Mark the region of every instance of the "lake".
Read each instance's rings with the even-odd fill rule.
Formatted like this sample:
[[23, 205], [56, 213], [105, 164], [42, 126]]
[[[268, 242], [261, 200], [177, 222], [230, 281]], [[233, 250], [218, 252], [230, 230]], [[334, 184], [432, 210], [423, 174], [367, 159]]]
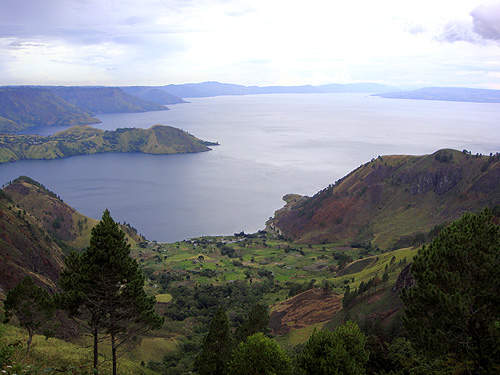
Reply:
[[[286, 193], [313, 194], [375, 156], [391, 154], [425, 154], [444, 148], [466, 149], [485, 154], [500, 151], [500, 104], [469, 103], [388, 99], [362, 94], [275, 94], [187, 99], [190, 103], [169, 106], [170, 110], [144, 113], [98, 115], [103, 122], [95, 126], [104, 129], [114, 129], [122, 127], [148, 127], [155, 124], [164, 124], [181, 128], [204, 140], [221, 142], [212, 151], [194, 154], [156, 155], [111, 153], [46, 161], [24, 161], [0, 165], [0, 184], [22, 175], [30, 176], [54, 191], [69, 204], [87, 216], [99, 218], [105, 208], [109, 208], [115, 220], [130, 223], [149, 239], [160, 241], [176, 241], [202, 235], [230, 234], [241, 231], [252, 232], [264, 228], [265, 221], [283, 204], [281, 197]], [[53, 129], [35, 129], [40, 134], [54, 133]]]

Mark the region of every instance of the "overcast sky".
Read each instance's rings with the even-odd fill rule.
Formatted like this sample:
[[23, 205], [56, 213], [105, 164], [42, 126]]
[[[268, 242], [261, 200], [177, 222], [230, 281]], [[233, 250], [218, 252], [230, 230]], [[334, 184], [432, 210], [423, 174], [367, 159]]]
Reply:
[[436, 85], [500, 88], [500, 1], [452, 0], [250, 0], [107, 0], [0, 0], [0, 84], [19, 84], [154, 85], [214, 80], [233, 83], [265, 85], [319, 84], [370, 81], [390, 84], [423, 86]]

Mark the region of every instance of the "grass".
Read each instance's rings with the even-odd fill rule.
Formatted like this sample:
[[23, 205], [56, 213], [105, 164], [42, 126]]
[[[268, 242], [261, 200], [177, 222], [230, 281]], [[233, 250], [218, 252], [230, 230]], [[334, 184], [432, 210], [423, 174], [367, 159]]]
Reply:
[[[90, 374], [92, 365], [92, 348], [79, 346], [79, 345], [54, 338], [47, 339], [43, 336], [39, 335], [34, 335], [31, 352], [27, 355], [25, 343], [27, 338], [25, 331], [15, 326], [0, 324], [0, 345], [17, 344], [11, 358], [11, 366], [16, 369], [20, 369], [19, 373], [42, 374]], [[147, 375], [152, 375], [156, 373], [127, 358], [120, 358], [118, 364], [118, 372], [122, 375], [132, 375], [136, 374]], [[100, 374], [106, 375], [111, 373], [110, 354], [101, 350], [100, 363]]]
[[171, 301], [172, 299], [172, 295], [167, 293], [163, 293], [165, 294], [159, 294], [155, 295], [156, 301], [159, 303], [167, 303]]

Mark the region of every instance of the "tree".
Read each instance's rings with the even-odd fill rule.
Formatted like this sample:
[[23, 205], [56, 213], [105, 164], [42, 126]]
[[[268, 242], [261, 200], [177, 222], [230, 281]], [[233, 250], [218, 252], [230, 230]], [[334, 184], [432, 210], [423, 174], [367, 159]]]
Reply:
[[111, 339], [113, 363], [113, 373], [116, 374], [116, 348], [129, 339], [132, 335], [148, 329], [156, 327], [161, 324], [161, 319], [155, 314], [153, 309], [154, 303], [152, 298], [147, 297], [143, 290], [144, 278], [135, 260], [130, 257], [130, 247], [125, 238], [125, 234], [113, 220], [108, 210], [105, 210], [101, 220], [92, 230], [89, 248], [81, 253], [72, 252], [65, 260], [65, 268], [60, 277], [60, 285], [63, 290], [62, 299], [66, 307], [72, 315], [78, 315], [87, 325], [93, 337], [94, 355], [94, 372], [98, 372], [98, 352], [99, 334], [105, 332], [110, 334]]
[[366, 337], [355, 323], [349, 321], [343, 325], [337, 327], [335, 331], [314, 331], [302, 350], [298, 355], [297, 360], [298, 367], [302, 369], [306, 375], [362, 375], [366, 372], [365, 367], [368, 360], [369, 354], [366, 348]]
[[280, 347], [275, 340], [265, 337], [263, 333], [259, 332], [247, 338], [245, 342], [241, 342], [234, 351], [229, 367], [229, 375], [288, 375], [292, 374], [292, 370], [291, 361], [287, 354]]
[[467, 214], [441, 231], [437, 237], [427, 246], [420, 250], [411, 267], [411, 272], [415, 280], [415, 286], [402, 291], [402, 299], [405, 305], [403, 323], [416, 348], [424, 352], [428, 357], [447, 356], [459, 361], [467, 374], [491, 374], [500, 364], [500, 293], [500, 230], [489, 210], [485, 210], [479, 214]]
[[14, 314], [18, 318], [20, 326], [26, 329], [28, 333], [27, 348], [28, 353], [30, 349], [33, 335], [42, 325], [45, 322], [53, 316], [55, 310], [53, 300], [50, 294], [44, 289], [35, 285], [31, 277], [27, 276], [16, 286], [8, 292], [4, 303], [5, 317], [6, 324]]
[[239, 341], [244, 341], [247, 337], [259, 332], [267, 333], [269, 329], [268, 327], [270, 318], [268, 309], [265, 305], [257, 304], [252, 307], [249, 313], [246, 321], [240, 326], [236, 332], [236, 336]]
[[201, 353], [196, 360], [195, 366], [200, 375], [223, 375], [227, 374], [227, 366], [231, 357], [232, 341], [228, 318], [224, 309], [223, 308], [219, 308], [211, 321], [208, 333], [204, 340]]

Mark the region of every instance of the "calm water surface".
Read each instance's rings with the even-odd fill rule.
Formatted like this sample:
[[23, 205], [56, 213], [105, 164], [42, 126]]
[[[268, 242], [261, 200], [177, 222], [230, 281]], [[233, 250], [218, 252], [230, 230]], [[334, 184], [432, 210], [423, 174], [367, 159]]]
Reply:
[[[4, 183], [20, 175], [28, 175], [55, 191], [68, 203], [86, 215], [99, 219], [104, 208], [108, 207], [116, 220], [129, 222], [148, 238], [160, 241], [174, 241], [206, 234], [229, 234], [243, 230], [250, 232], [263, 228], [266, 220], [282, 204], [281, 197], [290, 192], [311, 195], [373, 157], [388, 154], [418, 154], [431, 153], [441, 148], [467, 149], [485, 154], [500, 151], [500, 104], [467, 103], [387, 99], [361, 94], [287, 94], [281, 95], [233, 96], [190, 99], [190, 103], [170, 106], [171, 110], [131, 114], [99, 115], [102, 122], [97, 127], [110, 130], [122, 127], [148, 127], [154, 124], [165, 124], [181, 128], [200, 138], [222, 143], [210, 152], [180, 155], [106, 154], [47, 161], [24, 161], [0, 165], [0, 183]], [[38, 134], [54, 133], [53, 129], [35, 129]]]

